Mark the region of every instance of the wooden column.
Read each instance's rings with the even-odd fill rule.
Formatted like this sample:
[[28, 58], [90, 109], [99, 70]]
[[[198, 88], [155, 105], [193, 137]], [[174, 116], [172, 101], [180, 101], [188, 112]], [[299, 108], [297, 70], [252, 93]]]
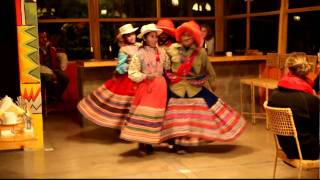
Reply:
[[101, 55], [100, 40], [100, 25], [98, 19], [99, 21], [99, 0], [89, 0], [88, 3], [89, 10], [90, 28], [90, 43], [93, 50], [94, 56], [93, 58], [96, 59], [101, 59]]
[[224, 12], [224, 1], [222, 0], [215, 0], [215, 51], [224, 51], [225, 49], [224, 45], [225, 43], [225, 29]]
[[280, 14], [279, 19], [279, 24], [278, 41], [278, 52], [279, 54], [283, 54], [286, 53], [287, 47], [287, 39], [288, 21], [288, 12], [289, 0], [281, 0]]
[[156, 16], [157, 18], [161, 18], [161, 0], [156, 0], [156, 9], [157, 13], [156, 11]]
[[250, 49], [250, 9], [251, 7], [250, 0], [247, 0], [247, 4], [246, 19], [246, 51]]

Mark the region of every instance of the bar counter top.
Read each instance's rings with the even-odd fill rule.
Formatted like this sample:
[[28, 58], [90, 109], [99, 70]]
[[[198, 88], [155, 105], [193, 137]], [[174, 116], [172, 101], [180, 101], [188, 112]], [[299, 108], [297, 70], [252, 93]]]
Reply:
[[[212, 62], [230, 62], [249, 61], [256, 61], [267, 60], [267, 56], [265, 55], [250, 55], [246, 56], [242, 55], [244, 56], [209, 56], [209, 60]], [[109, 67], [116, 66], [117, 62], [116, 60], [96, 59], [91, 59], [89, 60], [80, 62], [80, 65], [86, 68], [95, 67]]]

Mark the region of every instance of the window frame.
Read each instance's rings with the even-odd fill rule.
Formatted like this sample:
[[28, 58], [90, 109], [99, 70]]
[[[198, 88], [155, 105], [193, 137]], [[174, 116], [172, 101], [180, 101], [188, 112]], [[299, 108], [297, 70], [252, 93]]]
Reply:
[[[223, 0], [213, 0], [215, 5], [214, 6], [214, 16], [198, 17], [191, 17], [195, 20], [211, 20], [215, 22], [216, 51], [224, 51], [226, 48], [225, 43], [226, 45], [226, 29], [224, 25], [226, 20], [233, 19], [246, 19], [246, 50], [250, 50], [250, 27], [251, 29], [250, 22], [251, 18], [261, 16], [279, 15], [279, 27], [277, 43], [278, 43], [277, 53], [287, 53], [287, 41], [288, 21], [288, 17], [289, 13], [316, 11], [320, 11], [320, 6], [314, 6], [298, 8], [289, 8], [289, 0], [281, 0], [280, 9], [275, 11], [260, 12], [252, 13], [250, 11], [250, 0], [247, 0], [247, 9], [245, 14], [224, 15], [224, 4]], [[161, 18], [161, 0], [156, 0], [156, 17], [148, 18], [100, 18], [99, 13], [99, 0], [88, 0], [88, 18], [70, 18], [48, 19], [37, 19], [40, 24], [50, 23], [77, 22], [85, 22], [89, 24], [90, 34], [90, 45], [94, 55], [93, 59], [102, 60], [107, 60], [105, 59], [101, 59], [100, 28], [100, 23], [107, 22], [118, 22], [153, 21], [155, 22]], [[190, 17], [170, 17], [173, 21], [177, 20], [182, 21], [186, 21], [191, 19]]]

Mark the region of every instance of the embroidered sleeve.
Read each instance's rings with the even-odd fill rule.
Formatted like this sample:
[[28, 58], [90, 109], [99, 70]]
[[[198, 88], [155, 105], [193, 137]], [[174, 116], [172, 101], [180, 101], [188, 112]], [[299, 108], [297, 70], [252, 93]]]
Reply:
[[125, 53], [120, 51], [118, 54], [118, 63], [116, 69], [116, 71], [120, 74], [125, 74], [127, 72], [128, 66], [127, 62], [128, 56], [129, 55]]
[[131, 80], [135, 82], [139, 82], [143, 81], [146, 77], [146, 74], [142, 73], [141, 70], [142, 72], [141, 66], [142, 68], [141, 62], [139, 56], [140, 55], [134, 55], [132, 58], [132, 59], [129, 65], [128, 71], [128, 75]]
[[171, 66], [170, 67], [171, 62], [170, 64], [170, 59], [167, 53], [165, 51], [164, 56], [164, 68], [166, 71], [170, 70]]

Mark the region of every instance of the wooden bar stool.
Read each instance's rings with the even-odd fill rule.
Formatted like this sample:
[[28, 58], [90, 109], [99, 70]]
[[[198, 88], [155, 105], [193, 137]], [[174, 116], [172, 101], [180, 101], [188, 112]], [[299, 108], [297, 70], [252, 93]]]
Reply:
[[[252, 119], [252, 124], [256, 124], [256, 118], [265, 118], [265, 113], [257, 113], [255, 110], [255, 88], [257, 87], [266, 89], [266, 98], [268, 98], [270, 89], [276, 89], [278, 80], [265, 78], [261, 78], [257, 77], [259, 78], [241, 78], [240, 81], [240, 110], [241, 114], [250, 114]], [[245, 85], [249, 85], [250, 87], [250, 95], [251, 99], [250, 106], [250, 112], [244, 112], [243, 109], [243, 86]], [[275, 53], [268, 53], [267, 56], [268, 56], [266, 66], [267, 64], [267, 68], [274, 67], [278, 67], [279, 65], [279, 54]]]
[[257, 113], [255, 110], [255, 87], [264, 88], [265, 88], [265, 94], [266, 100], [268, 100], [269, 92], [269, 90], [273, 90], [273, 89], [277, 88], [278, 80], [272, 79], [261, 78], [259, 79], [253, 79], [252, 82], [252, 96], [253, 98], [251, 102], [252, 114], [252, 123], [255, 124], [256, 122], [256, 118], [260, 118], [265, 119], [265, 113]]

